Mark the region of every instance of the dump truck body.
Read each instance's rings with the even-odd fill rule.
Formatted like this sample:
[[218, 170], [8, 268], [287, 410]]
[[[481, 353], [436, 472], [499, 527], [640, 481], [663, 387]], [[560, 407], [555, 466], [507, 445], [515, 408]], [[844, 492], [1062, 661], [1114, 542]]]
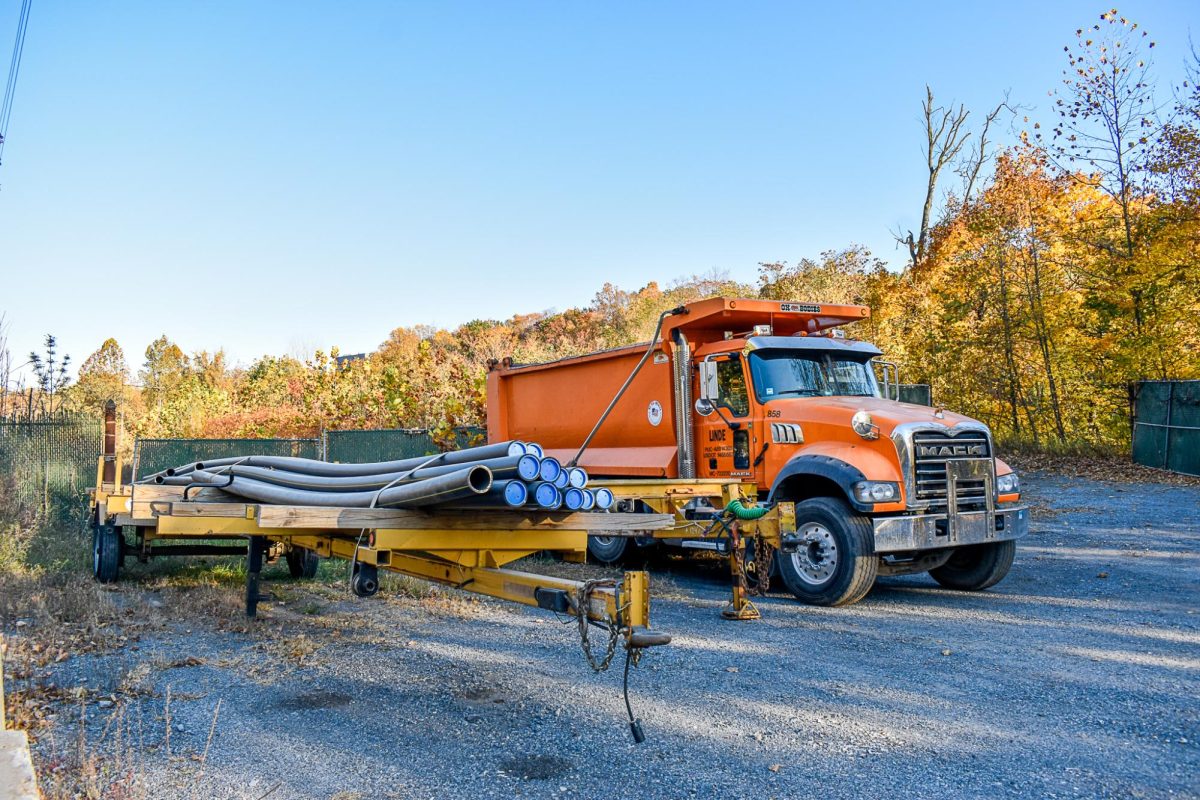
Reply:
[[[759, 499], [797, 503], [796, 540], [787, 545], [782, 575], [800, 599], [848, 601], [844, 591], [827, 592], [829, 580], [844, 578], [845, 560], [828, 575], [836, 556], [874, 559], [873, 575], [931, 570], [940, 581], [966, 588], [983, 588], [1001, 578], [1011, 563], [1012, 542], [1028, 529], [1028, 511], [1019, 505], [1017, 478], [995, 455], [990, 431], [979, 421], [941, 409], [897, 402], [881, 397], [873, 368], [881, 351], [869, 343], [831, 335], [831, 329], [869, 317], [867, 307], [717, 298], [683, 306], [662, 320], [662, 337], [577, 462], [595, 475], [616, 478], [737, 479], [754, 486]], [[493, 364], [488, 377], [489, 440], [532, 439], [543, 442], [555, 456], [570, 461], [647, 350], [645, 344], [534, 365]], [[985, 552], [997, 563], [971, 571], [967, 556]]]

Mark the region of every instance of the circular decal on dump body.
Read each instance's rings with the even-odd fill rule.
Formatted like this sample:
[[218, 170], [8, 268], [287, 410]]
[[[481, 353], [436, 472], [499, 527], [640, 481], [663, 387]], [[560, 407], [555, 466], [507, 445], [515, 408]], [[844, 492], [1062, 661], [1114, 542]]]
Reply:
[[657, 426], [661, 423], [663, 416], [663, 412], [662, 407], [659, 401], [655, 400], [650, 402], [647, 412], [647, 418], [651, 425]]

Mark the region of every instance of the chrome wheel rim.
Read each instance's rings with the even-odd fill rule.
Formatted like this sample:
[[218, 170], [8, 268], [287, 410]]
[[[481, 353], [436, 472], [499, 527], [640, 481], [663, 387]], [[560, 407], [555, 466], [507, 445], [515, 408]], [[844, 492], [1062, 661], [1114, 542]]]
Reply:
[[829, 582], [837, 568], [839, 554], [836, 540], [830, 531], [818, 523], [808, 523], [797, 530], [801, 541], [796, 550], [790, 554], [793, 566], [800, 580], [810, 585], [820, 585]]
[[600, 535], [593, 535], [592, 539], [595, 544], [600, 547], [611, 547], [617, 537]]

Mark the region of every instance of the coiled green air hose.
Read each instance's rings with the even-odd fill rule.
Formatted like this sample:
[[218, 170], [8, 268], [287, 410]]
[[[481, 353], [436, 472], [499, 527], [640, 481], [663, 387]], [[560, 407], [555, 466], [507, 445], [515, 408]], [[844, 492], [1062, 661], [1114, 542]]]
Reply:
[[771, 510], [766, 506], [745, 507], [740, 499], [734, 499], [724, 508], [724, 513], [731, 514], [738, 520], [747, 521], [757, 520], [765, 516]]

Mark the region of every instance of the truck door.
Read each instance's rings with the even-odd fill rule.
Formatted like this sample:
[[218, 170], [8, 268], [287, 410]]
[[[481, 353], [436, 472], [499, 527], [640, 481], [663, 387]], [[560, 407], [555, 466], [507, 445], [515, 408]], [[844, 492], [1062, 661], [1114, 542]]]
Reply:
[[738, 477], [749, 479], [753, 476], [756, 440], [744, 361], [738, 353], [710, 357], [716, 364], [718, 391], [713, 413], [697, 417], [696, 429], [697, 473], [700, 477]]

